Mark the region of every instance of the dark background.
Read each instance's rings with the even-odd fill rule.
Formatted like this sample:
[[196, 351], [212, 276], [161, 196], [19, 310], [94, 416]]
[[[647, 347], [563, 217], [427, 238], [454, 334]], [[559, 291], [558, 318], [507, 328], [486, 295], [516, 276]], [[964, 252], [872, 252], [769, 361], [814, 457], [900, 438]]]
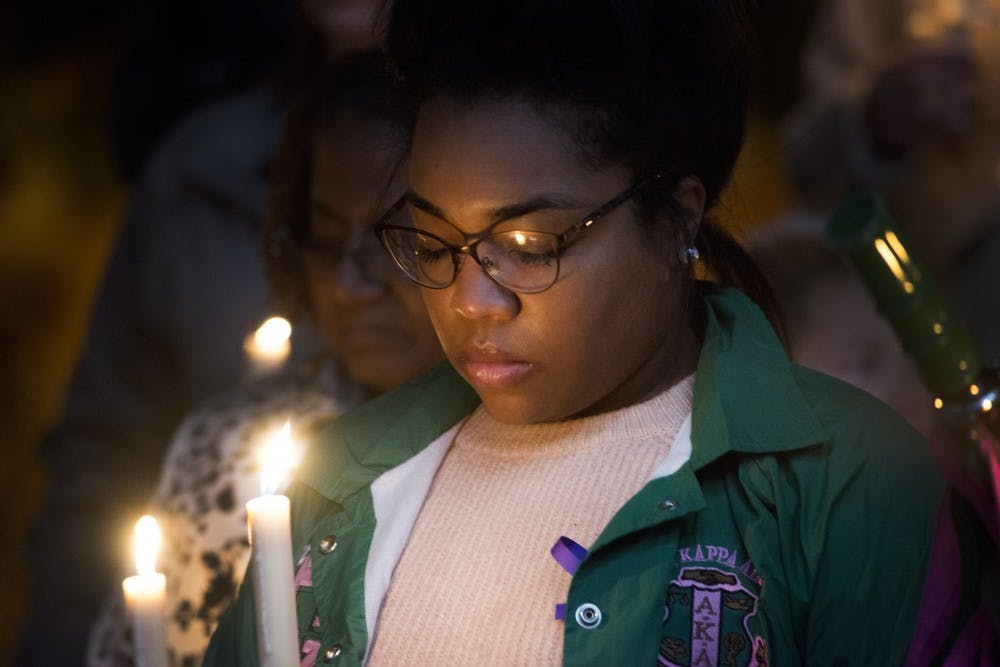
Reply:
[[[145, 155], [170, 122], [195, 105], [244, 86], [277, 67], [287, 45], [292, 8], [280, 0], [145, 1], [89, 0], [72, 2], [19, 0], [0, 4], [0, 447], [0, 651], [0, 664], [9, 664], [25, 613], [26, 597], [24, 533], [36, 509], [46, 480], [34, 454], [38, 439], [55, 417], [80, 348], [93, 298], [115, 239], [122, 210]], [[720, 216], [739, 231], [781, 212], [790, 202], [775, 122], [799, 94], [799, 53], [816, 1], [761, 0], [751, 137]], [[73, 544], [67, 544], [67, 567], [71, 567]]]

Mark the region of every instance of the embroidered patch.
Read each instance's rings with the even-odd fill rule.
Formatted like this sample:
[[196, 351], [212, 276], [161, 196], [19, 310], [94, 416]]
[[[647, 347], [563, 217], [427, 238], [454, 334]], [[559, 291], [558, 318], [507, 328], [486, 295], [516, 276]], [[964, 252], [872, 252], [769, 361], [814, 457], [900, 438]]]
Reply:
[[[306, 546], [297, 562], [297, 567], [294, 578], [294, 584], [297, 590], [312, 587], [311, 551], [309, 545]], [[313, 667], [317, 660], [319, 649], [321, 645], [319, 641], [308, 637], [302, 643], [300, 649], [300, 667]], [[311, 627], [318, 630], [320, 623], [318, 615], [315, 615], [311, 623]]]
[[722, 547], [699, 545], [679, 550], [680, 572], [668, 588], [663, 621], [663, 636], [659, 650], [659, 664], [665, 667], [769, 667], [768, 646], [766, 640], [752, 631], [752, 620], [757, 612], [757, 606], [762, 580], [749, 560], [738, 566], [736, 551]]

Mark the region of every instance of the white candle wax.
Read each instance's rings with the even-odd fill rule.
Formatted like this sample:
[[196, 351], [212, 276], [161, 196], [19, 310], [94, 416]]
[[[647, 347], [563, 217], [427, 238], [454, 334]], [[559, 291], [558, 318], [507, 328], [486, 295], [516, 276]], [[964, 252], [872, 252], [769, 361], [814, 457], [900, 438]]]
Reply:
[[126, 605], [133, 619], [135, 662], [138, 667], [168, 667], [168, 656], [163, 622], [166, 579], [164, 574], [155, 572], [155, 554], [159, 547], [160, 537], [158, 525], [151, 516], [143, 516], [136, 525], [135, 548], [138, 574], [124, 579], [122, 584]]
[[163, 620], [165, 585], [165, 576], [161, 573], [128, 576], [122, 583], [127, 606], [132, 616], [135, 655], [137, 667], [168, 667], [168, 661]]
[[299, 663], [298, 630], [296, 616], [294, 573], [291, 548], [290, 505], [287, 496], [274, 494], [256, 497], [247, 502], [249, 534], [252, 549], [259, 658], [262, 667], [296, 667]]

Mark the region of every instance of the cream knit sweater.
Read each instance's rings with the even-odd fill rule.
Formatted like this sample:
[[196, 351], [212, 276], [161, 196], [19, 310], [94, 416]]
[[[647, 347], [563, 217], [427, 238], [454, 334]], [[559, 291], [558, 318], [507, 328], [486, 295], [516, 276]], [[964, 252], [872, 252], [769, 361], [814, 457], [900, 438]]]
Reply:
[[650, 400], [609, 413], [557, 423], [509, 425], [495, 421], [480, 407], [459, 431], [436, 476], [394, 574], [377, 625], [370, 665], [552, 665], [561, 662], [563, 621], [554, 620], [554, 605], [565, 601], [570, 577], [548, 553], [552, 546], [563, 534], [588, 548], [619, 508], [646, 483], [659, 462], [665, 458], [683, 421], [690, 412], [694, 381], [693, 375]]

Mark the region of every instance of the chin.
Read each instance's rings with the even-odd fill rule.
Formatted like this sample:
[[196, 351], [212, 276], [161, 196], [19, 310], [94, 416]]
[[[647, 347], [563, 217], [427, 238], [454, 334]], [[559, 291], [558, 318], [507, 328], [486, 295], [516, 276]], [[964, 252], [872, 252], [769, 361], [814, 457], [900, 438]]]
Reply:
[[481, 392], [480, 397], [483, 401], [483, 406], [493, 419], [504, 424], [517, 425], [559, 421], [565, 417], [557, 414], [539, 402], [522, 397], [500, 396], [484, 396]]
[[404, 382], [410, 377], [400, 373], [399, 367], [385, 367], [360, 364], [348, 365], [348, 373], [355, 382], [380, 392], [386, 391]]

